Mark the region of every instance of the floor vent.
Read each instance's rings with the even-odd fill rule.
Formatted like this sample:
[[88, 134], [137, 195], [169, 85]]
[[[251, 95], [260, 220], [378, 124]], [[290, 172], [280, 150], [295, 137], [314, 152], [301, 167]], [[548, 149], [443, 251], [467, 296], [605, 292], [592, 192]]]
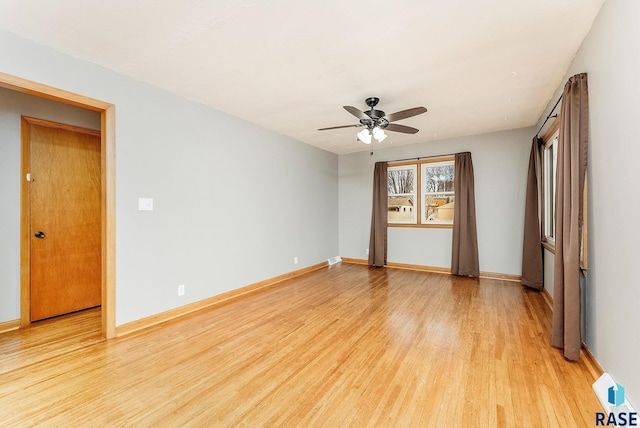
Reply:
[[337, 257], [332, 257], [328, 259], [328, 263], [330, 266], [341, 262], [342, 260], [340, 256], [335, 256]]

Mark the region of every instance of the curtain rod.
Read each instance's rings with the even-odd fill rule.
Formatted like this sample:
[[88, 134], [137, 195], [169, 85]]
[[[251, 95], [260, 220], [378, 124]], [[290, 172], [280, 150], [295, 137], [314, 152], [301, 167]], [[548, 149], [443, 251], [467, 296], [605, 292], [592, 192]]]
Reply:
[[556, 102], [554, 106], [547, 117], [538, 131], [535, 136], [535, 138], [539, 138], [539, 134], [546, 124], [548, 120], [552, 117], [557, 117], [557, 113], [555, 116], [552, 116], [553, 113], [556, 108], [561, 100], [562, 100], [562, 95], [561, 95]]
[[442, 154], [438, 155], [426, 156], [415, 157], [403, 159], [394, 160], [386, 161], [387, 163], [404, 162], [402, 161], [416, 160], [418, 161], [422, 159], [438, 158], [441, 157], [455, 156], [456, 153], [452, 153], [448, 154]]

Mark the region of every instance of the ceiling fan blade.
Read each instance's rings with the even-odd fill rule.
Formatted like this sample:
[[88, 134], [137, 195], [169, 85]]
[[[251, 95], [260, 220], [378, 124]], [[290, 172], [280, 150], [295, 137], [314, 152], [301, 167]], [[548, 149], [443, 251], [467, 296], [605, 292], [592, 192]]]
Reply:
[[385, 117], [389, 122], [397, 121], [403, 119], [411, 117], [427, 112], [427, 109], [424, 107], [416, 107], [409, 109], [400, 111], [390, 114]]
[[351, 106], [343, 106], [344, 109], [359, 119], [370, 119], [370, 117], [363, 112], [356, 108]]
[[396, 124], [389, 124], [383, 129], [390, 131], [403, 133], [412, 134], [419, 132], [419, 130], [418, 129], [407, 126]]
[[361, 124], [355, 124], [353, 125], [348, 125], [331, 127], [323, 128], [318, 129], [318, 131], [328, 130], [344, 128], [359, 127], [364, 126]]

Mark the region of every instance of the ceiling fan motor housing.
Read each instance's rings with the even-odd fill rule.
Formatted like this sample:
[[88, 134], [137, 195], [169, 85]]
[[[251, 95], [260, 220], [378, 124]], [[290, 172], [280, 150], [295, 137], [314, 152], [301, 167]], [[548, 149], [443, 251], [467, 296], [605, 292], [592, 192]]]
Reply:
[[380, 110], [370, 109], [372, 110], [370, 110], [363, 112], [373, 119], [379, 119], [385, 116], [385, 112]]
[[[365, 100], [365, 102], [370, 108], [370, 110], [363, 112], [367, 115], [372, 119], [375, 124], [377, 118], [378, 119], [382, 118], [386, 115], [384, 111], [373, 109], [379, 103], [379, 98], [375, 97], [370, 97]], [[368, 125], [367, 123], [363, 123], [361, 119], [361, 123], [364, 125]]]

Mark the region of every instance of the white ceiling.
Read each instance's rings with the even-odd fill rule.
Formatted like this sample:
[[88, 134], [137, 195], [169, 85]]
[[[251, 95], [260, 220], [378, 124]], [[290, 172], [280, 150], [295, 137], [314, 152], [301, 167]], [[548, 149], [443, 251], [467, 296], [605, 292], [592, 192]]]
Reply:
[[359, 123], [341, 107], [347, 104], [365, 110], [364, 99], [374, 95], [381, 99], [378, 108], [388, 113], [417, 106], [427, 106], [429, 113], [396, 122], [421, 129], [416, 135], [393, 133], [379, 146], [408, 144], [534, 125], [557, 88], [604, 0], [367, 0], [259, 0], [55, 0], [0, 0], [0, 28], [257, 124], [289, 137], [340, 154], [370, 149], [355, 139], [356, 128], [317, 132], [317, 128]]

